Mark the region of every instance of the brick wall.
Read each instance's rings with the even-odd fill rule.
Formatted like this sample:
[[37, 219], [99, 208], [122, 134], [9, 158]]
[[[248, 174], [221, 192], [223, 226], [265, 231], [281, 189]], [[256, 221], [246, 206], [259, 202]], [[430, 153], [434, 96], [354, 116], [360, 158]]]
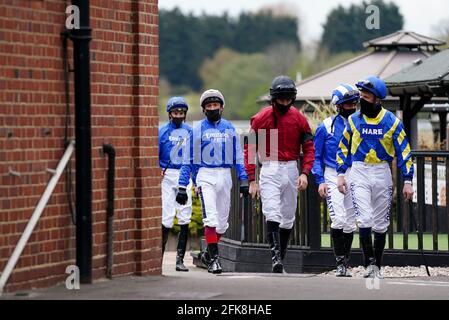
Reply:
[[[91, 49], [93, 190], [93, 278], [97, 279], [106, 276], [106, 192], [107, 158], [100, 153], [103, 143], [111, 143], [116, 150], [114, 275], [148, 275], [161, 273], [160, 219], [160, 194], [157, 143], [158, 114], [157, 107], [158, 85], [158, 15], [157, 0], [91, 0], [91, 26], [93, 30]], [[47, 168], [55, 168], [64, 151], [63, 144], [66, 113], [61, 39], [60, 32], [64, 29], [66, 17], [65, 8], [71, 1], [51, 0], [0, 0], [0, 246], [0, 270], [3, 270], [50, 178]], [[66, 279], [65, 268], [75, 262], [75, 230], [68, 207], [65, 174], [60, 180], [8, 283], [8, 291], [53, 285]], [[74, 138], [73, 73], [70, 77], [70, 137]], [[10, 169], [19, 173], [21, 177], [8, 174]], [[69, 59], [73, 68], [70, 40]], [[75, 181], [74, 154], [72, 168]]]

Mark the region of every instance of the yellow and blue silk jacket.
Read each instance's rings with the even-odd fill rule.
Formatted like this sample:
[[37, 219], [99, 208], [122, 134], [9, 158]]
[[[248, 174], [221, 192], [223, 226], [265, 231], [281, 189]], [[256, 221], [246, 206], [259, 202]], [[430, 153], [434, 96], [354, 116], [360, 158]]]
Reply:
[[337, 172], [343, 175], [352, 164], [352, 161], [368, 163], [368, 164], [391, 163], [396, 155], [397, 157], [397, 163], [402, 172], [402, 175], [405, 181], [413, 179], [414, 170], [410, 146], [407, 139], [402, 122], [391, 112], [383, 108], [378, 116], [373, 119], [367, 117], [358, 112], [351, 116], [345, 129], [337, 151], [336, 159], [337, 163]]

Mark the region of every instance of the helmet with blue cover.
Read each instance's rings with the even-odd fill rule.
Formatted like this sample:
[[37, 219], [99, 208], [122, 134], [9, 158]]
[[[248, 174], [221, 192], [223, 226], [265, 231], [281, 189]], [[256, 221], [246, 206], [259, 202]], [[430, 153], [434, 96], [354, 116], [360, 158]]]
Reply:
[[332, 104], [338, 107], [339, 106], [350, 103], [356, 103], [359, 101], [360, 97], [360, 93], [358, 89], [354, 86], [347, 84], [341, 84], [336, 88], [334, 89], [332, 93], [331, 100]]
[[180, 97], [173, 97], [169, 99], [166, 106], [166, 111], [169, 113], [175, 110], [182, 111], [184, 111], [186, 114], [188, 110], [188, 105], [184, 98]]
[[355, 85], [361, 90], [369, 92], [376, 96], [378, 98], [382, 100], [386, 98], [388, 92], [387, 87], [384, 81], [378, 77], [376, 76], [372, 76], [360, 81]]

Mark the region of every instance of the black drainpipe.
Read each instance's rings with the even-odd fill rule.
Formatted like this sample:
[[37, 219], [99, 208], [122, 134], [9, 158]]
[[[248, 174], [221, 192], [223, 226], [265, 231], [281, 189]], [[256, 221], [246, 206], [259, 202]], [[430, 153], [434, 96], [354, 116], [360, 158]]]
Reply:
[[89, 23], [89, 0], [72, 0], [72, 5], [78, 6], [80, 14], [80, 29], [75, 29], [71, 30], [70, 37], [73, 42], [75, 101], [75, 128], [76, 150], [76, 263], [80, 272], [80, 283], [92, 283], [92, 179], [91, 126], [91, 103], [90, 80], [90, 59], [89, 44], [91, 40], [91, 29]]
[[114, 230], [113, 228], [114, 206], [114, 195], [115, 173], [115, 158], [116, 154], [115, 150], [113, 146], [108, 144], [103, 144], [103, 152], [108, 155], [108, 167], [107, 190], [107, 235], [108, 239], [107, 246], [107, 278], [112, 279], [113, 257], [113, 234]]

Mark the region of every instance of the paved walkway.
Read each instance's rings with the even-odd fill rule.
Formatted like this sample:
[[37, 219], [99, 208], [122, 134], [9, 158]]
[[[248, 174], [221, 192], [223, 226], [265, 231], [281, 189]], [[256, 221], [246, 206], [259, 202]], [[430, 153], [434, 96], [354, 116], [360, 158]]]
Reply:
[[222, 300], [256, 300], [349, 299], [449, 299], [449, 278], [415, 278], [411, 279], [393, 278], [384, 279], [376, 283], [371, 278], [368, 282], [362, 279], [348, 278], [336, 278], [332, 276], [297, 274], [276, 275], [268, 274], [247, 274], [225, 273], [221, 275], [208, 274], [206, 270], [193, 266], [190, 256], [186, 258], [186, 265], [190, 268], [190, 272], [175, 272], [175, 252], [167, 252], [164, 260], [162, 276], [113, 278], [113, 280], [102, 280], [90, 285], [81, 285], [80, 290], [72, 291], [66, 289], [64, 285], [46, 289], [34, 290], [24, 293], [6, 295], [5, 299], [145, 299], [158, 299], [195, 300], [217, 299]]

